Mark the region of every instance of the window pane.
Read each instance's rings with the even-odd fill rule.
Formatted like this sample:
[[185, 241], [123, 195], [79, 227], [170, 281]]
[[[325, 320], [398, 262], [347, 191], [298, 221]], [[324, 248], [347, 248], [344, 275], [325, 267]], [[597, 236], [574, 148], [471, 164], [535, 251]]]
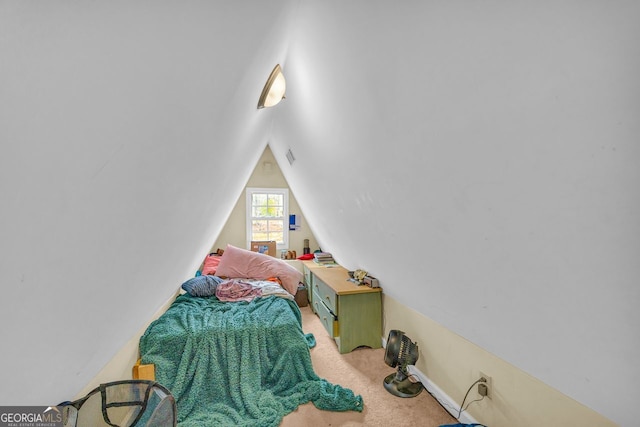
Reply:
[[272, 240], [269, 238], [269, 234], [265, 232], [255, 232], [257, 233], [253, 233], [253, 239], [251, 240], [260, 241], [267, 241]]
[[279, 194], [269, 194], [269, 198], [268, 203], [271, 206], [281, 206], [284, 204], [284, 200], [283, 195]]
[[277, 207], [270, 207], [266, 208], [266, 215], [264, 216], [273, 217], [277, 217], [282, 218], [283, 216], [283, 207], [279, 206], [275, 206]]
[[269, 210], [270, 209], [265, 206], [254, 206], [252, 209], [252, 216], [258, 218], [260, 218], [270, 216], [269, 214]]
[[281, 233], [284, 229], [284, 221], [280, 220], [271, 220], [269, 221], [268, 222], [268, 227], [270, 232], [277, 232]]
[[284, 241], [284, 237], [283, 232], [270, 232], [269, 235], [269, 240], [273, 240], [277, 242], [278, 243], [283, 243]]
[[288, 193], [286, 189], [257, 189], [251, 189], [247, 201], [247, 208], [248, 240], [274, 240], [278, 242], [278, 246], [285, 247], [288, 243], [288, 214], [287, 209], [288, 197]]
[[[268, 221], [266, 220], [253, 220], [252, 223], [252, 232], [255, 236], [255, 233], [266, 233], [268, 230]], [[255, 240], [262, 240], [260, 239], [252, 239]]]
[[254, 206], [259, 205], [263, 205], [263, 206], [267, 204], [267, 194], [261, 193], [256, 193], [252, 194], [252, 205]]

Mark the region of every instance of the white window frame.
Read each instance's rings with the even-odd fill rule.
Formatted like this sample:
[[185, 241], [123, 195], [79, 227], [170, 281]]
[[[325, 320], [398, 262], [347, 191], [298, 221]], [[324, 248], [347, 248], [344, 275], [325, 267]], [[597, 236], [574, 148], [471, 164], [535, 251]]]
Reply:
[[254, 240], [252, 236], [252, 220], [254, 219], [252, 215], [253, 209], [252, 203], [254, 194], [276, 194], [283, 195], [284, 206], [283, 207], [283, 215], [282, 219], [283, 223], [283, 242], [277, 242], [277, 250], [289, 249], [289, 190], [286, 188], [269, 188], [247, 187], [246, 190], [246, 223], [247, 249], [251, 249], [251, 241]]

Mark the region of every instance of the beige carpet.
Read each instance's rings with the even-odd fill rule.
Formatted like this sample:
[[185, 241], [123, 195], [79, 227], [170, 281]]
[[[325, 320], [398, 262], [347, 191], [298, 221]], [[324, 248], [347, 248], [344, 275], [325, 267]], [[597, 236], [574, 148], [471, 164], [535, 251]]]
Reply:
[[310, 403], [301, 406], [295, 411], [284, 418], [281, 427], [320, 426], [382, 426], [386, 427], [411, 426], [435, 427], [447, 424], [457, 423], [426, 390], [412, 398], [399, 398], [387, 392], [383, 385], [383, 378], [396, 370], [384, 364], [384, 349], [372, 349], [364, 348], [342, 355], [338, 352], [336, 344], [328, 335], [317, 316], [312, 313], [309, 306], [301, 308], [303, 319], [303, 328], [305, 332], [314, 334], [317, 344], [311, 351], [313, 366], [317, 374], [328, 381], [349, 388], [363, 397], [364, 407], [363, 412], [335, 412], [319, 410]]

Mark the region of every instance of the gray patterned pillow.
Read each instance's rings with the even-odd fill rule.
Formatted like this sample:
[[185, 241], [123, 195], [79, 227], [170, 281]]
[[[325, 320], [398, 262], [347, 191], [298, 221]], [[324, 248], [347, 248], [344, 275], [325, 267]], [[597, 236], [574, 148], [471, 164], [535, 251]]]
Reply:
[[218, 284], [222, 282], [222, 279], [216, 276], [208, 275], [202, 275], [190, 279], [183, 283], [181, 287], [188, 293], [192, 296], [201, 297], [215, 296], [216, 289]]

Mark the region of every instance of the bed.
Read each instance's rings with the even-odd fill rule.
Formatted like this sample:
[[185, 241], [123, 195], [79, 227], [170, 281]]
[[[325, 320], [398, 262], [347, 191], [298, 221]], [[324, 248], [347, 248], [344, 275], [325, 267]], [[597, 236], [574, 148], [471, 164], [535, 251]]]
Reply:
[[363, 411], [362, 398], [348, 389], [318, 377], [313, 369], [309, 349], [315, 345], [314, 336], [303, 332], [300, 311], [287, 287], [296, 290], [298, 283], [287, 283], [297, 277], [293, 272], [285, 282], [278, 276], [272, 276], [273, 270], [256, 270], [256, 263], [284, 263], [271, 257], [228, 246], [221, 258], [217, 275], [221, 271], [245, 277], [205, 275], [182, 284], [186, 292], [178, 296], [166, 312], [149, 326], [139, 342], [142, 364], [155, 364], [156, 380], [170, 390], [177, 402], [179, 426], [278, 426], [284, 416], [303, 404], [311, 401], [319, 409], [337, 411]]

